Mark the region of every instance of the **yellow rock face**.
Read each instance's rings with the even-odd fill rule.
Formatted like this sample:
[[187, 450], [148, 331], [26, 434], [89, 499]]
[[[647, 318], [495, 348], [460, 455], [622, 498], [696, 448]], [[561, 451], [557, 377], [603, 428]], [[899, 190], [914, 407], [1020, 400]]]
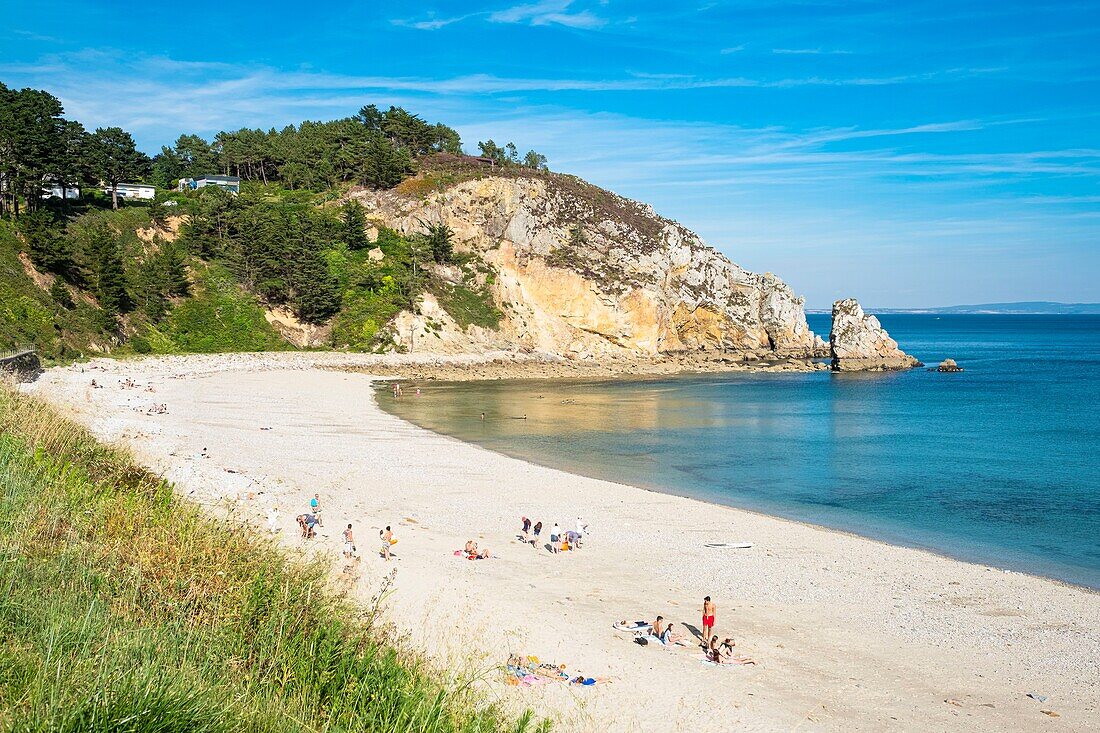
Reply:
[[[390, 192], [363, 191], [355, 193], [375, 219], [406, 234], [421, 231], [424, 222], [445, 224], [453, 230], [457, 249], [475, 254], [494, 269], [493, 296], [505, 316], [491, 340], [498, 349], [501, 342], [576, 358], [655, 354], [700, 348], [751, 351], [771, 350], [799, 356], [821, 348], [822, 342], [807, 328], [801, 301], [777, 277], [746, 272], [704, 244], [691, 231], [655, 215], [650, 208], [570, 179], [567, 185], [554, 178], [524, 179], [490, 177], [461, 183], [425, 199], [409, 199]], [[466, 333], [463, 342], [476, 336]]]

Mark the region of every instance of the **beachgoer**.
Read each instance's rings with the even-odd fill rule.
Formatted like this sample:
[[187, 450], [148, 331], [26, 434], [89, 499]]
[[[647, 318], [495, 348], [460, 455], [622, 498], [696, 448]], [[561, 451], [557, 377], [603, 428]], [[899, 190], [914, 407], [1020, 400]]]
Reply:
[[296, 520], [301, 530], [302, 536], [305, 539], [310, 539], [314, 537], [314, 528], [316, 521], [312, 515], [308, 514], [297, 515]]
[[712, 635], [706, 647], [706, 655], [709, 660], [717, 663], [721, 661], [721, 653], [717, 635]]
[[417, 387], [415, 391], [415, 395], [418, 396], [420, 396], [421, 395], [421, 391], [419, 387]]
[[658, 616], [652, 626], [652, 632], [654, 636], [660, 638], [664, 629], [664, 620], [662, 616]]
[[321, 516], [321, 510], [319, 502], [319, 494], [315, 494], [309, 501], [311, 513], [316, 517], [318, 526], [323, 526], [323, 522]]
[[482, 412], [480, 414], [480, 418], [483, 422], [485, 419], [485, 414], [486, 413]]
[[663, 631], [658, 637], [663, 645], [669, 645], [679, 641], [678, 637], [673, 637], [672, 627], [672, 623], [666, 625]]
[[343, 533], [344, 548], [343, 553], [345, 558], [353, 558], [356, 551], [354, 543], [354, 537], [351, 523], [349, 523]]
[[583, 521], [581, 517], [577, 517], [576, 524], [576, 530], [577, 534], [583, 537], [588, 534], [588, 525]]
[[469, 559], [486, 559], [490, 557], [490, 554], [488, 550], [483, 550], [479, 551], [477, 542], [471, 539], [465, 544], [465, 551]]
[[531, 520], [525, 516], [521, 517], [522, 527], [522, 534], [525, 541], [527, 540], [531, 526]]
[[722, 641], [718, 648], [719, 655], [733, 656], [735, 641], [728, 637]]
[[278, 507], [272, 506], [269, 510], [267, 517], [269, 531], [272, 533], [276, 533], [278, 526]]
[[712, 600], [710, 596], [705, 596], [704, 601], [702, 615], [702, 633], [703, 645], [705, 646], [714, 626], [715, 621], [716, 605]]
[[535, 523], [533, 530], [533, 539], [530, 541], [533, 546], [537, 545], [538, 539], [543, 527], [541, 520]]
[[393, 534], [390, 526], [386, 526], [385, 530], [380, 530], [381, 545], [381, 553], [385, 560], [389, 561], [391, 557], [390, 548], [393, 543]]
[[561, 541], [561, 531], [559, 525], [555, 522], [550, 531], [550, 543], [552, 552], [556, 554], [559, 552]]

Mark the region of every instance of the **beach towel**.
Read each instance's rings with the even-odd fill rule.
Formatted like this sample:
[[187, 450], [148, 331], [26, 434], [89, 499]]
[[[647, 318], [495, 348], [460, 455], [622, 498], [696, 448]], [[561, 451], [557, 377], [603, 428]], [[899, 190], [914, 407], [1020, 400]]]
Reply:
[[643, 621], [634, 621], [625, 625], [620, 622], [613, 623], [613, 628], [618, 631], [630, 632], [645, 631], [651, 630], [652, 626], [649, 622]]

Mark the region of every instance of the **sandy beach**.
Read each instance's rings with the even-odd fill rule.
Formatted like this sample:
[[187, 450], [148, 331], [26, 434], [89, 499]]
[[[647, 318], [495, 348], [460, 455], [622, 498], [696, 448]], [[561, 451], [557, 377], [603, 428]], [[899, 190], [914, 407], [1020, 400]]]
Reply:
[[[437, 358], [299, 353], [178, 357], [124, 361], [102, 360], [49, 370], [27, 389], [56, 405], [105, 440], [128, 446], [140, 460], [175, 483], [181, 495], [266, 529], [269, 512], [277, 506], [277, 536], [288, 545], [332, 558], [336, 577], [342, 577], [340, 530], [352, 522], [362, 558], [347, 576], [352, 592], [368, 603], [390, 571], [397, 571], [385, 608], [387, 617], [441, 668], [483, 673], [481, 684], [492, 698], [562, 721], [558, 731], [1096, 731], [1100, 725], [1100, 594], [1041, 578], [976, 565], [821, 528], [535, 466], [417, 428], [379, 409], [372, 382], [381, 376], [422, 374]], [[522, 688], [506, 685], [500, 668], [511, 654], [530, 655], [609, 682], [588, 688], [556, 684]], [[717, 601], [716, 634], [732, 637], [755, 665], [707, 665], [694, 638], [705, 594]], [[571, 529], [581, 516], [591, 530], [582, 550], [555, 555], [517, 540], [521, 515]], [[620, 619], [652, 619], [659, 614], [674, 622], [687, 647], [641, 646], [611, 626]], [[300, 540], [294, 518], [319, 493], [324, 525], [315, 541]], [[445, 369], [489, 370], [499, 354], [450, 358]], [[452, 554], [472, 537], [496, 557], [473, 563]], [[378, 556], [378, 532], [389, 524], [398, 539], [391, 563]], [[706, 544], [752, 542], [750, 549], [708, 548]]]

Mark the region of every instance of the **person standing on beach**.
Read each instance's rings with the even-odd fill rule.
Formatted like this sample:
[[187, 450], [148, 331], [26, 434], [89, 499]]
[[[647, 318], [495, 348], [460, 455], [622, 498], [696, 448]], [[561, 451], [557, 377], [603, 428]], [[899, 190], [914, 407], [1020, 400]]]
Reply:
[[533, 538], [530, 543], [535, 547], [543, 527], [541, 520], [535, 523], [533, 530]]
[[521, 517], [522, 527], [522, 536], [524, 541], [527, 542], [528, 540], [529, 534], [531, 527], [531, 520], [525, 516]]
[[710, 596], [706, 596], [704, 599], [702, 614], [702, 632], [703, 646], [707, 647], [707, 641], [710, 637], [715, 623], [716, 604], [712, 601]]
[[309, 501], [311, 513], [316, 517], [318, 526], [323, 526], [323, 521], [321, 515], [321, 510], [319, 502], [319, 494], [315, 494]]
[[391, 557], [390, 548], [393, 543], [393, 534], [390, 526], [386, 526], [385, 530], [380, 530], [381, 546], [381, 553], [386, 561], [390, 561]]
[[558, 554], [560, 550], [560, 537], [561, 531], [557, 522], [555, 522], [550, 531], [550, 539], [551, 549], [554, 554]]
[[356, 551], [354, 544], [353, 532], [351, 523], [349, 523], [343, 533], [344, 549], [343, 553], [345, 558], [353, 558]]

